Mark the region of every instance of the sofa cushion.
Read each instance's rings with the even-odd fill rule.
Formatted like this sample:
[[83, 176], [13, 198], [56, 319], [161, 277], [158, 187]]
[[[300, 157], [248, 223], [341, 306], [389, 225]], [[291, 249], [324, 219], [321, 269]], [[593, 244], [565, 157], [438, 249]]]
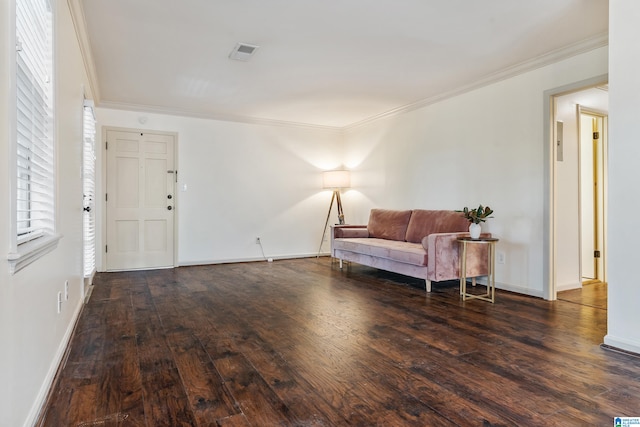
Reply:
[[369, 237], [376, 238], [404, 241], [407, 228], [412, 212], [411, 210], [406, 210], [402, 211], [396, 210], [376, 209], [372, 209], [370, 215], [369, 222], [367, 228], [369, 233]]
[[462, 213], [448, 210], [421, 210], [417, 209], [412, 212], [406, 232], [405, 240], [414, 243], [420, 243], [424, 237], [434, 233], [453, 232], [463, 232], [468, 231], [469, 223], [464, 217]]
[[422, 245], [403, 241], [392, 241], [387, 239], [369, 238], [346, 238], [344, 239], [335, 239], [333, 248], [336, 250], [343, 250], [383, 259], [387, 259], [403, 263], [421, 266], [426, 266], [428, 260], [427, 253]]

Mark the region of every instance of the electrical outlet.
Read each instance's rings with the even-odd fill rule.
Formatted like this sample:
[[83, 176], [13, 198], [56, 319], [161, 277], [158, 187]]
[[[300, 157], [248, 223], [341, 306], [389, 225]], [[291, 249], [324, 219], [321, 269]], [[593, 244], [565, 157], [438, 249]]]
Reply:
[[64, 286], [64, 299], [65, 301], [69, 300], [69, 282], [70, 281], [66, 280]]
[[255, 243], [259, 245], [260, 243], [261, 245], [261, 242], [260, 237], [256, 237], [256, 239]]
[[500, 264], [505, 264], [506, 260], [506, 255], [504, 252], [500, 251], [498, 251], [496, 255], [497, 255], [497, 263]]

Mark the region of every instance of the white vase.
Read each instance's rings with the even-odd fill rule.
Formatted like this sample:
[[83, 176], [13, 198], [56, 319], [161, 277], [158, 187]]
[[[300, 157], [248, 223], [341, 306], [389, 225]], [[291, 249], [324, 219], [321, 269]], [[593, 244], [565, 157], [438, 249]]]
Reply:
[[481, 224], [471, 223], [469, 227], [469, 231], [471, 238], [477, 239], [480, 237], [481, 231]]

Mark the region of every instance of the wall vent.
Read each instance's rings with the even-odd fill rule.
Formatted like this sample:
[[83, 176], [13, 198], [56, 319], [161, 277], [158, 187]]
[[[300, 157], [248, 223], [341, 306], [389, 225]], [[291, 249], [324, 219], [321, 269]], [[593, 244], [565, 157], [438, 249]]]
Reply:
[[229, 55], [229, 59], [244, 61], [248, 61], [255, 52], [260, 46], [243, 43], [237, 43]]

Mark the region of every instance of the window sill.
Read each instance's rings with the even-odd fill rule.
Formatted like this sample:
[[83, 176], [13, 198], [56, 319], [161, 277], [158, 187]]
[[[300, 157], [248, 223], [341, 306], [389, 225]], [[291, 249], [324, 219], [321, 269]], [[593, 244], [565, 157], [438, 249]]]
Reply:
[[18, 247], [17, 251], [8, 254], [9, 269], [11, 276], [46, 254], [52, 251], [57, 247], [58, 243], [62, 236], [58, 234], [54, 235], [47, 235], [20, 245]]

